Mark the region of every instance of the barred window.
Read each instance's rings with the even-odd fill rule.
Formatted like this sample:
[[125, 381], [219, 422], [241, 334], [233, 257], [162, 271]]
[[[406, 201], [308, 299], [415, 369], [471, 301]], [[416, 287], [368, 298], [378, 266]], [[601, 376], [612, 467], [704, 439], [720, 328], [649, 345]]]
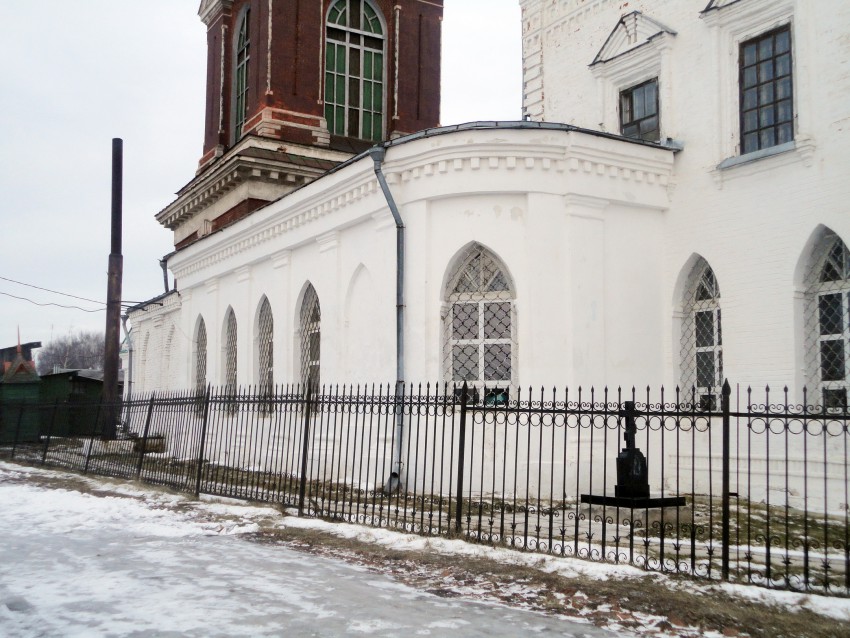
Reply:
[[789, 25], [742, 43], [740, 47], [739, 63], [740, 71], [740, 105], [741, 153], [745, 154], [793, 141], [793, 119], [794, 115], [793, 98], [791, 32]]
[[719, 286], [713, 271], [706, 261], [701, 257], [692, 270], [685, 291], [683, 303], [683, 318], [681, 338], [681, 353], [682, 389], [688, 397], [694, 389], [699, 406], [705, 409], [713, 409], [717, 407], [723, 381], [722, 329]]
[[207, 334], [204, 319], [200, 318], [197, 326], [195, 342], [195, 388], [200, 394], [206, 390], [207, 381], [206, 377], [207, 373]]
[[224, 364], [224, 384], [226, 389], [231, 392], [235, 389], [237, 381], [237, 324], [235, 314], [232, 308], [228, 308], [225, 320], [223, 356]]
[[808, 301], [807, 318], [808, 345], [807, 354], [810, 385], [815, 388], [824, 407], [831, 409], [846, 409], [848, 386], [850, 382], [850, 300], [850, 253], [845, 243], [832, 232], [825, 232], [815, 250], [809, 275], [806, 297]]
[[301, 382], [305, 387], [309, 386], [315, 390], [319, 388], [320, 379], [321, 327], [321, 316], [319, 300], [314, 287], [310, 283], [305, 292], [301, 307], [300, 318], [301, 364]]
[[505, 268], [498, 258], [480, 244], [474, 244], [457, 259], [449, 277], [445, 297], [444, 331], [445, 335], [443, 356], [446, 380], [460, 385], [465, 382], [472, 387], [472, 398], [492, 404], [507, 402], [511, 387], [516, 387], [516, 342], [514, 292]]
[[385, 35], [380, 13], [371, 0], [336, 0], [332, 5], [328, 15], [326, 37], [325, 116], [330, 134], [379, 141], [383, 136]]
[[131, 388], [131, 392], [135, 392], [139, 393], [146, 390], [150, 387], [150, 380], [151, 374], [148, 367], [151, 333], [146, 331], [143, 341], [141, 352], [140, 360], [134, 372], [138, 377], [135, 388]]
[[235, 81], [234, 90], [235, 106], [233, 139], [237, 142], [242, 136], [242, 130], [247, 118], [248, 107], [250, 44], [250, 33], [249, 29], [250, 15], [250, 9], [246, 9], [241, 18], [236, 34], [235, 71], [234, 75]]
[[274, 323], [271, 307], [268, 299], [264, 297], [259, 310], [257, 328], [257, 361], [258, 383], [263, 390], [269, 390], [273, 385], [273, 345]]
[[620, 93], [620, 112], [621, 134], [626, 137], [650, 141], [658, 141], [660, 137], [659, 108], [658, 99], [658, 80], [656, 78], [625, 90]]

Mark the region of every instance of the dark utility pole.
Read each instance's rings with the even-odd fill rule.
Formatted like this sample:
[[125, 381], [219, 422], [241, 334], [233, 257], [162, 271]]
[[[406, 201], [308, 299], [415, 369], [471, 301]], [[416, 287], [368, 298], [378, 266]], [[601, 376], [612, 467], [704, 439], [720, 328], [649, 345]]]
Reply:
[[123, 140], [115, 137], [112, 141], [112, 195], [111, 218], [111, 248], [108, 265], [108, 279], [103, 388], [103, 399], [106, 404], [106, 420], [103, 430], [104, 439], [115, 439], [118, 413], [118, 381], [123, 264], [122, 247], [122, 200], [123, 178]]

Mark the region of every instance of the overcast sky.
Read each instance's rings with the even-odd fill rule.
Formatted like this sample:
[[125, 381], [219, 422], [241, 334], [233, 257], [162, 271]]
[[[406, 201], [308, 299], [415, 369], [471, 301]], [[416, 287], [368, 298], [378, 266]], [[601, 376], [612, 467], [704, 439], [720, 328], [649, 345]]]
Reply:
[[[124, 139], [124, 300], [143, 301], [164, 291], [158, 260], [173, 249], [172, 234], [153, 218], [193, 176], [202, 151], [206, 32], [197, 15], [199, 0], [84, 0], [78, 3], [67, 0], [0, 0], [5, 18], [0, 24], [0, 127], [4, 132], [0, 146], [0, 237], [0, 347], [15, 344], [19, 325], [22, 341], [47, 341], [74, 330], [104, 330], [104, 305], [51, 293], [33, 286], [105, 302], [110, 234], [111, 139]], [[478, 120], [515, 120], [521, 117], [521, 57], [519, 0], [446, 0], [443, 27], [442, 125]], [[95, 313], [32, 302], [79, 306]]]

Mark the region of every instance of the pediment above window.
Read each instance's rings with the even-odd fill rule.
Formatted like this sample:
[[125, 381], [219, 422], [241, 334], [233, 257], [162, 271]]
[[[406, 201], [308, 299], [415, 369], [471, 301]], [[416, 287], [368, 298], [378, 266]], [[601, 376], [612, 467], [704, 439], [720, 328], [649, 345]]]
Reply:
[[732, 4], [736, 4], [742, 0], [711, 0], [702, 12], [705, 12], [717, 9], [721, 9]]
[[604, 44], [590, 65], [604, 64], [629, 52], [644, 46], [660, 38], [677, 35], [675, 31], [638, 11], [635, 11], [621, 17]]
[[699, 16], [709, 24], [730, 25], [739, 29], [738, 23], [749, 23], [755, 21], [763, 22], [791, 12], [796, 0], [711, 0]]

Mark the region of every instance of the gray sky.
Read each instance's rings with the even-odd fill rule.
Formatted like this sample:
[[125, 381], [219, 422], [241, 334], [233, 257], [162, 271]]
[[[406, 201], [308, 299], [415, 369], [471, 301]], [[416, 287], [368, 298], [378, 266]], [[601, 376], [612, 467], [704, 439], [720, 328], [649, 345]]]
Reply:
[[[206, 32], [197, 15], [199, 0], [84, 0], [78, 3], [67, 0], [0, 0], [5, 19], [0, 22], [0, 127], [4, 132], [0, 148], [0, 226], [2, 233], [0, 271], [0, 347], [15, 344], [19, 325], [22, 340], [47, 342], [72, 330], [104, 330], [105, 313], [40, 306], [10, 296], [93, 309], [104, 305], [65, 297], [8, 281], [12, 280], [97, 301], [105, 301], [110, 233], [111, 138], [124, 139], [124, 300], [142, 301], [163, 291], [158, 259], [172, 250], [172, 234], [157, 223], [153, 216], [174, 198], [174, 192], [191, 179], [202, 151]], [[512, 120], [521, 117], [521, 57], [519, 0], [447, 0], [443, 25], [442, 124], [491, 119]]]

